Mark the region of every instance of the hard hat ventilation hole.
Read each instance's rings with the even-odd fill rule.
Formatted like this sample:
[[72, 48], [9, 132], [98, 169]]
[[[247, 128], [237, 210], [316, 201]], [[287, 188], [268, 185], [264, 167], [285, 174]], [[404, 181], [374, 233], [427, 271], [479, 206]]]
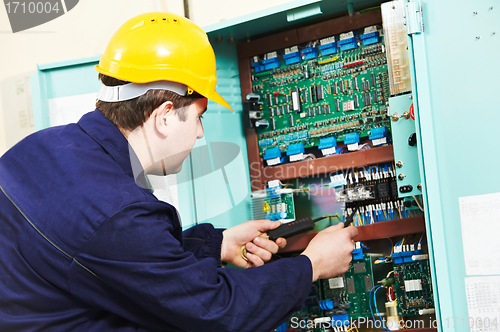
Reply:
[[167, 20], [167, 18], [163, 18], [163, 21], [166, 22]]
[[173, 21], [174, 23], [178, 23], [178, 19], [175, 19], [174, 17]]
[[151, 22], [154, 23], [156, 22], [156, 19], [151, 19]]

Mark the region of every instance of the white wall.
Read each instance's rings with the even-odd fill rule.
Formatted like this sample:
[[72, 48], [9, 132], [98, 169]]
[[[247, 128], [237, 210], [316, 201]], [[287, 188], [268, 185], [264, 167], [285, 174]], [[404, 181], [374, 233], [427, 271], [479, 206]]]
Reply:
[[[126, 20], [140, 13], [157, 10], [168, 11], [184, 15], [183, 0], [80, 0], [76, 7], [62, 16], [40, 26], [21, 32], [12, 34], [5, 7], [0, 8], [0, 84], [3, 88], [0, 92], [0, 156], [17, 141], [34, 130], [32, 126], [27, 128], [15, 127], [20, 123], [27, 124], [20, 116], [20, 110], [11, 109], [20, 104], [18, 96], [13, 96], [24, 76], [36, 71], [36, 65], [46, 63], [91, 56], [101, 54], [114, 31]], [[291, 0], [231, 0], [189, 0], [190, 13], [191, 19], [201, 26], [207, 25], [284, 3]], [[9, 140], [5, 139], [8, 132]]]
[[[12, 124], [20, 123], [18, 119], [11, 119], [18, 116], [17, 110], [10, 109], [15, 103], [15, 98], [8, 87], [19, 81], [19, 77], [36, 71], [36, 64], [53, 62], [96, 55], [102, 53], [110, 37], [119, 26], [128, 19], [138, 14], [158, 9], [171, 11], [183, 15], [184, 13], [182, 0], [169, 0], [168, 2], [156, 0], [143, 1], [107, 0], [81, 0], [73, 9], [62, 16], [42, 25], [22, 32], [12, 33], [5, 7], [0, 8], [0, 81], [3, 93], [0, 93], [0, 156], [11, 146], [13, 141], [18, 141], [35, 128], [12, 128]], [[5, 102], [9, 105], [8, 109], [4, 109]], [[10, 136], [8, 140], [6, 136], [7, 132]]]

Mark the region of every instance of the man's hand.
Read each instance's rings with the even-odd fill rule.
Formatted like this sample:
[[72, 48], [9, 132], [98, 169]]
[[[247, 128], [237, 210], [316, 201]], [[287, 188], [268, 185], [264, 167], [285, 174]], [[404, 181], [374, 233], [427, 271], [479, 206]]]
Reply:
[[[260, 220], [252, 220], [223, 231], [223, 238], [221, 252], [221, 261], [229, 263], [237, 267], [246, 268], [254, 266], [261, 266], [266, 261], [270, 260], [273, 254], [277, 253], [278, 249], [286, 246], [286, 240], [283, 238], [277, 238], [276, 243], [261, 236], [266, 232], [280, 226], [280, 221]], [[241, 247], [246, 246], [248, 262], [241, 257]]]
[[327, 228], [320, 232], [312, 239], [307, 247], [302, 254], [307, 256], [311, 261], [313, 269], [313, 282], [320, 278], [329, 278], [334, 277], [346, 272], [349, 268], [350, 263], [352, 259], [352, 252], [354, 249], [354, 243], [353, 238], [358, 235], [358, 230], [354, 227], [350, 227], [344, 228], [343, 222]]

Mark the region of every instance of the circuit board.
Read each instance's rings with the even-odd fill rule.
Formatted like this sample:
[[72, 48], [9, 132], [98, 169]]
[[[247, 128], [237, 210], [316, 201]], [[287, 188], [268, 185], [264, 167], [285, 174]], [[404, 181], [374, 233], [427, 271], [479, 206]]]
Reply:
[[[374, 264], [374, 261], [381, 255], [363, 254], [363, 259], [359, 260], [353, 260], [350, 268], [343, 276], [322, 281], [322, 285], [325, 299], [333, 300], [335, 307], [333, 314], [338, 315], [346, 312], [350, 318], [355, 319], [362, 317], [371, 317], [370, 302], [373, 302], [373, 292], [371, 294], [372, 300], [369, 300], [370, 292], [377, 283], [378, 280], [382, 280], [392, 268], [392, 264]], [[384, 309], [385, 296], [385, 292], [378, 292], [377, 297], [377, 305], [380, 310]]]
[[292, 221], [296, 219], [295, 215], [294, 202], [293, 192], [287, 192], [287, 189], [282, 189], [279, 195], [273, 195], [267, 197], [263, 206], [263, 210], [266, 214], [266, 218], [272, 220], [280, 220], [284, 222]]
[[317, 281], [312, 284], [310, 293], [301, 309], [293, 314], [289, 319], [287, 323], [291, 330], [297, 332], [322, 332], [323, 330], [319, 324], [314, 325], [314, 320], [319, 317], [322, 317], [323, 313], [322, 309], [320, 308], [318, 304], [322, 297], [321, 292], [320, 281]]
[[400, 264], [395, 264], [394, 268], [394, 272], [396, 287], [396, 294], [398, 302], [398, 311], [402, 316], [419, 315], [419, 310], [434, 308], [434, 304], [432, 287], [429, 262], [428, 259]]
[[[370, 30], [372, 35], [378, 35], [369, 42], [359, 36], [366, 36], [366, 30], [361, 30], [346, 33], [350, 36], [351, 45], [347, 48], [345, 43], [341, 45], [342, 37], [332, 36], [329, 40], [313, 41], [304, 47], [300, 46], [274, 52], [261, 62], [274, 61], [273, 68], [267, 70], [267, 66], [253, 66], [252, 71], [253, 93], [259, 95], [262, 103], [262, 123], [266, 124], [257, 127], [260, 156], [264, 155], [267, 149], [279, 147], [281, 152], [286, 152], [290, 144], [303, 143], [305, 149], [319, 146], [321, 138], [335, 137], [336, 141], [345, 141], [346, 134], [359, 132], [359, 137], [369, 136], [371, 129], [384, 126], [390, 131], [390, 123], [387, 111], [389, 93], [387, 67], [383, 35], [381, 30]], [[334, 45], [327, 50], [324, 45]], [[290, 55], [299, 54], [294, 60]]]

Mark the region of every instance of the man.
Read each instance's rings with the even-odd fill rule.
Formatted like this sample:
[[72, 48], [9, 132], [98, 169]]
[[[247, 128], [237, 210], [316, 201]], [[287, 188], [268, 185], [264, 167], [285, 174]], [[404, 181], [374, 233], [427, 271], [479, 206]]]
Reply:
[[[229, 108], [223, 98], [216, 92], [215, 57], [207, 37], [201, 29], [185, 18], [167, 13], [150, 13], [137, 16], [127, 22], [115, 33], [96, 67], [103, 85], [98, 95], [97, 110], [83, 116], [78, 123], [48, 129], [27, 137], [0, 158], [0, 331], [268, 331], [277, 326], [302, 305], [309, 292], [312, 281], [341, 274], [348, 269], [356, 229], [337, 226], [321, 231], [299, 257], [281, 260], [262, 266], [287, 241], [280, 239], [275, 243], [260, 236], [268, 230], [278, 227], [280, 223], [264, 220], [247, 222], [225, 231], [215, 229], [209, 224], [199, 225], [182, 233], [177, 212], [171, 205], [157, 200], [148, 189], [146, 174], [168, 174], [178, 172], [196, 139], [204, 135], [201, 117], [206, 110], [207, 98]], [[241, 271], [221, 268], [221, 262], [225, 262], [249, 269]], [[243, 244], [248, 251], [247, 261], [239, 254]]]

